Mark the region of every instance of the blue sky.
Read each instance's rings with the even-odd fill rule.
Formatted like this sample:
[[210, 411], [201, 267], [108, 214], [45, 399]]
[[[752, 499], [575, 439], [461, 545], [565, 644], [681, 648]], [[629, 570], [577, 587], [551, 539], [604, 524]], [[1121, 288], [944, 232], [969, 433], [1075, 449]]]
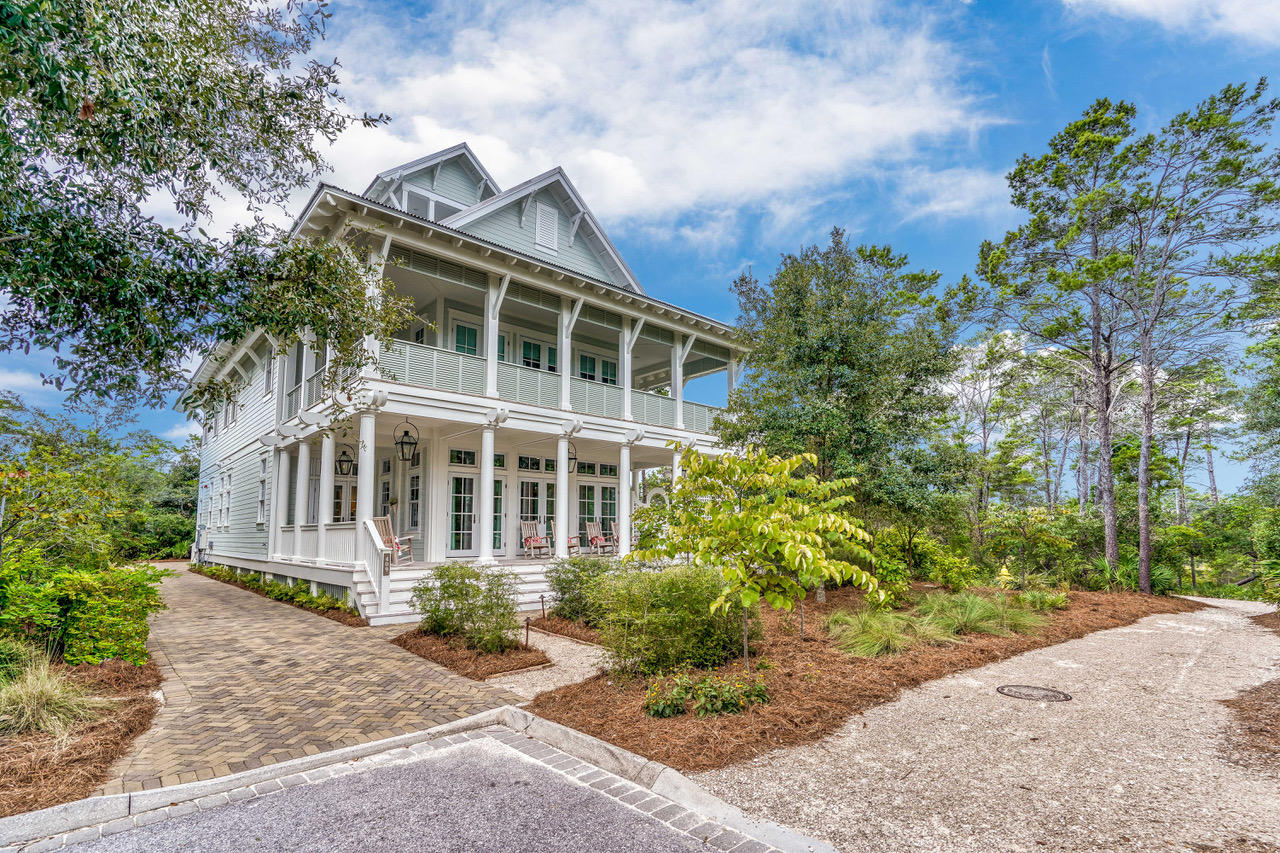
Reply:
[[[1040, 152], [1048, 138], [1098, 97], [1131, 100], [1151, 128], [1227, 83], [1257, 80], [1280, 60], [1280, 4], [1266, 0], [1065, 0], [896, 4], [861, 1], [779, 3], [760, 0], [561, 3], [509, 2], [413, 4], [335, 0], [329, 38], [317, 54], [341, 58], [345, 92], [353, 108], [393, 115], [383, 129], [351, 131], [332, 148], [333, 182], [359, 191], [380, 170], [466, 139], [504, 187], [558, 164], [566, 169], [650, 293], [720, 319], [734, 319], [728, 283], [747, 266], [766, 278], [782, 253], [822, 239], [832, 226], [846, 227], [858, 242], [888, 243], [949, 281], [972, 271], [980, 240], [999, 237], [1019, 219], [1008, 203], [1003, 176], [1020, 152]], [[0, 384], [43, 406], [57, 406], [59, 395], [38, 385], [47, 357], [0, 355]], [[141, 411], [141, 425], [177, 437], [184, 420], [173, 410]], [[245, 214], [230, 198], [218, 206], [214, 225], [225, 227]], [[719, 379], [690, 389], [690, 397], [716, 403], [724, 394]], [[1226, 464], [1219, 479], [1228, 489], [1241, 481], [1245, 466]]]

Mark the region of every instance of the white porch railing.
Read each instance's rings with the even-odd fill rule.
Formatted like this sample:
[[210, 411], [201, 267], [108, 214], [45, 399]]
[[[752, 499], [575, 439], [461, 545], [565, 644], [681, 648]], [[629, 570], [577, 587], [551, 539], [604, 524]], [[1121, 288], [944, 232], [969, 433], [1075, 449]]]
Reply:
[[607, 385], [572, 376], [570, 383], [570, 403], [573, 411], [613, 418], [621, 418], [623, 406], [622, 389], [615, 385]]
[[560, 378], [558, 374], [509, 363], [499, 363], [497, 378], [498, 395], [501, 399], [551, 408], [560, 408]]
[[632, 390], [632, 413], [633, 419], [639, 422], [657, 426], [675, 427], [675, 400], [669, 397], [644, 391]]
[[285, 400], [285, 411], [284, 415], [286, 419], [294, 416], [299, 412], [303, 389], [302, 383], [300, 383], [287, 392]]
[[720, 408], [694, 402], [684, 401], [683, 406], [683, 428], [700, 433], [709, 433], [716, 416], [722, 412]]
[[300, 553], [295, 556], [307, 559], [317, 558], [322, 556], [317, 553], [317, 529], [316, 525], [303, 525], [301, 528], [301, 540]]
[[310, 376], [306, 381], [305, 396], [305, 407], [309, 408], [317, 403], [320, 399], [323, 386], [323, 381], [325, 370], [322, 368]]
[[335, 522], [326, 527], [326, 559], [336, 562], [353, 562], [355, 558], [355, 522]]
[[382, 353], [380, 363], [382, 374], [388, 378], [439, 389], [483, 396], [485, 387], [485, 359], [426, 345], [397, 341]]

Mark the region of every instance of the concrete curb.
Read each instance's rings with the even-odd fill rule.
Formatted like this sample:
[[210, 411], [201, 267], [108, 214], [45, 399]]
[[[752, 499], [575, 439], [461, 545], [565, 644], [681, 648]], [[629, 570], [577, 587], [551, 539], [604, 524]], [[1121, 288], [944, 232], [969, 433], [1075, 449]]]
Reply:
[[833, 846], [770, 821], [750, 818], [739, 809], [716, 797], [676, 770], [584, 733], [536, 716], [518, 707], [508, 706], [496, 710], [500, 724], [554, 747], [565, 753], [636, 784], [689, 810], [697, 812], [745, 835], [786, 851], [812, 851], [816, 853], [838, 853]]
[[208, 780], [138, 792], [86, 798], [36, 811], [0, 818], [0, 847], [24, 843], [160, 808], [201, 799], [226, 792], [403, 747], [465, 731], [482, 728], [501, 722], [501, 713], [511, 706], [504, 706], [425, 730], [294, 759]]

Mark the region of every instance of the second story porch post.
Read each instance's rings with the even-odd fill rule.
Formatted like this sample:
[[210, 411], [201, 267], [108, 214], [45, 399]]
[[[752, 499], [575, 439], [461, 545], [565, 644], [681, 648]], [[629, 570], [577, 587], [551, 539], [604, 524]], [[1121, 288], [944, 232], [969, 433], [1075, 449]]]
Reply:
[[510, 275], [505, 275], [500, 278], [491, 274], [489, 278], [489, 287], [486, 295], [483, 328], [485, 341], [484, 350], [486, 362], [485, 385], [485, 396], [492, 398], [497, 397], [499, 323], [500, 310], [510, 282]]
[[620, 334], [619, 363], [620, 380], [622, 384], [622, 416], [624, 420], [633, 420], [633, 401], [632, 397], [633, 381], [633, 361], [632, 356], [634, 348], [645, 322], [644, 317], [637, 320], [624, 317]]
[[680, 430], [684, 427], [683, 395], [684, 391], [684, 365], [696, 337], [692, 335], [686, 336], [677, 334], [673, 343], [671, 358], [671, 384], [670, 393], [674, 403], [674, 426]]
[[558, 326], [558, 355], [560, 386], [560, 409], [571, 410], [571, 379], [573, 372], [572, 333], [584, 302], [581, 298], [575, 300], [568, 297], [562, 297]]
[[277, 467], [273, 498], [274, 512], [274, 523], [277, 531], [276, 546], [276, 554], [282, 553], [285, 547], [282, 530], [286, 526], [288, 518], [288, 499], [290, 475], [290, 451], [286, 448], [279, 448], [276, 452]]

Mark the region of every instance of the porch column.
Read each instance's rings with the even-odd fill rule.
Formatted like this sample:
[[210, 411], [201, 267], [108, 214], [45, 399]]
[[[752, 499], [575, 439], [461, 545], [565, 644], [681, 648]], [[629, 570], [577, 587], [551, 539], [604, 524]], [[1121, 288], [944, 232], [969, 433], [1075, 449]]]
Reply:
[[[368, 277], [366, 285], [366, 296], [372, 300], [377, 296], [382, 281], [386, 276], [385, 266], [391, 243], [391, 235], [387, 234], [379, 249], [371, 250], [368, 256]], [[372, 355], [373, 363], [362, 368], [361, 376], [367, 378], [379, 378], [381, 374], [379, 363], [381, 346], [376, 335], [369, 334], [364, 337], [364, 348]]]
[[567, 297], [562, 297], [560, 316], [558, 326], [558, 357], [560, 377], [560, 408], [567, 411], [572, 410], [571, 397], [571, 378], [573, 374], [572, 332], [583, 304], [583, 299], [574, 300]]
[[619, 479], [617, 499], [617, 522], [615, 530], [616, 549], [618, 556], [624, 556], [631, 551], [631, 447], [629, 443], [623, 443], [619, 448]]
[[673, 452], [672, 469], [672, 486], [682, 477], [681, 463], [681, 457], [682, 449], [678, 448]]
[[568, 557], [569, 515], [569, 436], [561, 434], [557, 442], [556, 485], [556, 502], [554, 522], [555, 555], [559, 558]]
[[293, 552], [293, 556], [302, 556], [302, 525], [306, 523], [309, 486], [310, 462], [310, 444], [304, 440], [299, 443], [298, 461], [295, 484]]
[[373, 517], [376, 460], [375, 449], [375, 413], [365, 412], [359, 416], [359, 435], [356, 518], [357, 529], [356, 534], [357, 543], [364, 541], [365, 521]]
[[485, 425], [482, 429], [481, 444], [480, 485], [480, 515], [478, 557], [479, 563], [491, 563], [495, 560], [493, 554], [494, 522], [494, 449], [495, 429], [494, 425]]
[[284, 548], [282, 529], [287, 524], [288, 512], [288, 494], [291, 457], [288, 449], [278, 449], [276, 452], [278, 465], [273, 497], [276, 533], [276, 554], [282, 553]]
[[328, 560], [327, 543], [327, 527], [332, 521], [333, 496], [335, 469], [335, 441], [332, 433], [325, 433], [322, 437], [321, 444], [316, 547], [316, 557]]
[[737, 386], [739, 365], [736, 355], [730, 354], [726, 370], [727, 388], [727, 393], [726, 400], [731, 397]]
[[450, 476], [448, 472], [449, 446], [446, 437], [441, 435], [441, 430], [436, 428], [429, 472], [429, 492], [431, 496], [430, 512], [423, 517], [423, 528], [429, 531], [426, 541], [430, 550], [426, 558], [428, 562], [441, 562], [445, 559], [451, 528], [451, 519]]
[[620, 380], [622, 384], [623, 401], [622, 406], [622, 416], [624, 420], [633, 420], [632, 403], [633, 375], [633, 365], [632, 354], [636, 342], [645, 322], [644, 317], [635, 322], [630, 318], [624, 318], [620, 337], [619, 370], [621, 374]]
[[500, 280], [494, 275], [489, 276], [489, 288], [486, 296], [483, 328], [485, 339], [486, 378], [485, 383], [485, 396], [490, 397], [497, 397], [498, 351], [500, 308], [510, 281], [510, 275], [504, 275]]
[[679, 429], [684, 428], [683, 395], [684, 381], [683, 366], [694, 340], [694, 336], [686, 336], [677, 334], [673, 343], [671, 358], [671, 384], [670, 395], [674, 402], [675, 414], [674, 426]]

